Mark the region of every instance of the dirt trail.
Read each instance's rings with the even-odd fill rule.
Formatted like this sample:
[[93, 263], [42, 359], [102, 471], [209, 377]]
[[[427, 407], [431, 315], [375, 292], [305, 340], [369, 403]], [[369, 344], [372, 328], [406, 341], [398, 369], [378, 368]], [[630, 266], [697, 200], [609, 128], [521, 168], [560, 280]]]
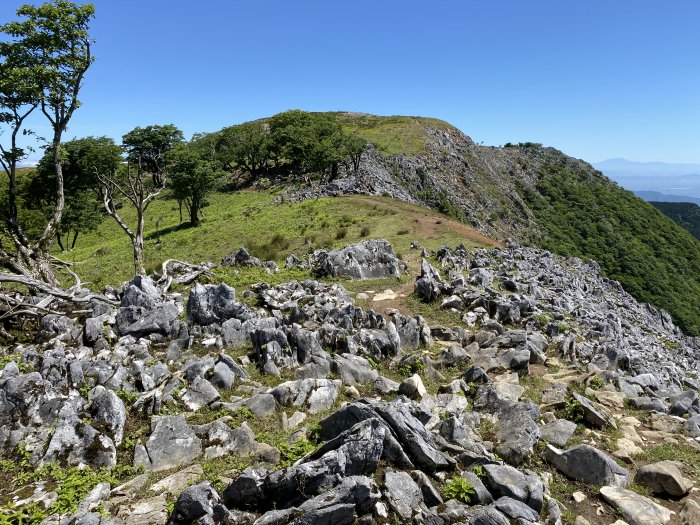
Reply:
[[378, 197], [368, 196], [352, 196], [351, 199], [365, 203], [399, 211], [411, 217], [415, 222], [414, 227], [416, 231], [420, 236], [428, 238], [437, 238], [441, 230], [448, 229], [453, 231], [468, 240], [488, 246], [502, 246], [501, 242], [486, 236], [465, 224], [456, 220], [440, 214], [427, 208], [422, 209], [414, 205], [397, 201], [392, 201]]

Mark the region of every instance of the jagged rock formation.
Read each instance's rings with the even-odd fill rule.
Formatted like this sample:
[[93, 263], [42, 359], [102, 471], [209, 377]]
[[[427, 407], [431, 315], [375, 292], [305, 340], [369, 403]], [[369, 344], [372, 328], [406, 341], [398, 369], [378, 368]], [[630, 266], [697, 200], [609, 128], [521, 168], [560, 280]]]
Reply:
[[[683, 498], [683, 516], [697, 512], [693, 494], [686, 496], [698, 479], [689, 465], [666, 462], [634, 463], [642, 450], [668, 438], [689, 450], [700, 449], [699, 340], [684, 335], [664, 312], [635, 301], [619, 284], [602, 277], [597, 265], [513, 245], [490, 250], [442, 249], [423, 263], [415, 284], [417, 296], [460, 315], [459, 326], [429, 326], [423, 318], [361, 309], [342, 285], [313, 281], [255, 285], [243, 294], [244, 303], [228, 285], [194, 285], [185, 306], [180, 294], [162, 294], [149, 278], [137, 278], [124, 288], [119, 308], [106, 311], [102, 306], [87, 318], [51, 317], [55, 330], [40, 330], [38, 342], [2, 349], [9, 358], [0, 373], [0, 452], [10, 459], [22, 451], [29, 469], [55, 461], [63, 466], [114, 467], [118, 456], [161, 478], [155, 484], [144, 473], [117, 487], [97, 484], [71, 517], [51, 515], [45, 523], [303, 524], [378, 523], [402, 520], [417, 523], [559, 524], [572, 501], [557, 491], [554, 474], [600, 489], [600, 501], [621, 512], [628, 523], [666, 523], [672, 515], [667, 498]], [[51, 488], [38, 483], [6, 496], [20, 506], [30, 501], [53, 510]], [[281, 426], [284, 437], [276, 441], [252, 429], [258, 421]], [[235, 467], [216, 478], [209, 476], [213, 463], [236, 459]], [[625, 488], [632, 479], [655, 494], [656, 500]], [[591, 523], [609, 523], [609, 517], [587, 515]]]

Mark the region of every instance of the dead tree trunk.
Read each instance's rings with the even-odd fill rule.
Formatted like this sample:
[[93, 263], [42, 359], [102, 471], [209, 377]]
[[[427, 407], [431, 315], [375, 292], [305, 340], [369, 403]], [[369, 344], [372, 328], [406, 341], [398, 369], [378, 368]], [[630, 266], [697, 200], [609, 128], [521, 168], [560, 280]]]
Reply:
[[[101, 191], [103, 203], [107, 214], [113, 218], [130, 239], [133, 247], [134, 269], [135, 275], [146, 275], [144, 260], [144, 218], [147, 208], [162, 190], [164, 186], [148, 188], [144, 180], [144, 174], [139, 161], [135, 174], [130, 164], [127, 165], [125, 185], [118, 183], [117, 174], [96, 174], [101, 184]], [[115, 199], [116, 195], [120, 195], [124, 198], [135, 208], [137, 215], [137, 221], [135, 230], [131, 229], [118, 214]], [[165, 182], [163, 177], [160, 182]]]

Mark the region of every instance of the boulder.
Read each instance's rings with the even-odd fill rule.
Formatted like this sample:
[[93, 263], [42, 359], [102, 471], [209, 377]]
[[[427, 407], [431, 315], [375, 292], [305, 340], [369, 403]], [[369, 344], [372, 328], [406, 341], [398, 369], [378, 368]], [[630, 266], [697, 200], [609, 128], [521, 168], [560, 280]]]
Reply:
[[442, 279], [438, 270], [432, 267], [425, 259], [421, 259], [421, 272], [419, 277], [416, 281], [414, 287], [414, 292], [423, 302], [431, 302], [444, 293], [448, 286]]
[[194, 286], [190, 292], [187, 304], [187, 317], [190, 322], [200, 325], [210, 325], [214, 323], [220, 324], [233, 317], [242, 310], [241, 304], [236, 302], [236, 294], [234, 289], [226, 284], [212, 285], [202, 285], [198, 283]]
[[299, 407], [307, 405], [309, 413], [316, 413], [331, 408], [335, 401], [339, 393], [342, 384], [341, 380], [317, 379], [303, 379], [301, 380], [285, 382], [270, 390], [269, 392], [281, 406], [292, 406]]
[[123, 401], [118, 397], [114, 391], [106, 389], [101, 386], [97, 386], [93, 391], [91, 405], [92, 426], [110, 436], [115, 445], [119, 446], [122, 442], [126, 420], [126, 410]]
[[219, 495], [209, 482], [205, 482], [190, 486], [184, 489], [178, 498], [171, 517], [171, 523], [174, 525], [190, 525], [197, 519], [203, 516], [213, 514], [213, 509], [219, 502]]
[[663, 525], [669, 522], [672, 518], [673, 512], [649, 499], [630, 490], [617, 486], [604, 486], [600, 489], [600, 493], [604, 501], [605, 501], [622, 514], [626, 522], [630, 525]]
[[408, 520], [424, 506], [422, 492], [420, 488], [408, 473], [399, 471], [387, 470], [384, 476], [384, 493], [390, 507], [402, 518]]
[[550, 445], [547, 446], [543, 454], [544, 458], [552, 464], [561, 472], [568, 477], [592, 485], [601, 485], [626, 486], [629, 480], [629, 472], [618, 464], [605, 453], [589, 445], [577, 445], [565, 451], [560, 450]]
[[693, 483], [683, 477], [677, 463], [670, 461], [663, 461], [642, 466], [637, 472], [634, 479], [635, 483], [646, 487], [656, 494], [666, 494], [673, 497], [681, 497], [688, 493], [693, 486]]
[[405, 263], [397, 258], [389, 242], [385, 240], [368, 240], [352, 245], [348, 245], [343, 248], [328, 251], [324, 250], [315, 251], [310, 260], [314, 274], [318, 276], [343, 277], [355, 279], [398, 278], [402, 275], [406, 267]]
[[526, 504], [538, 513], [541, 511], [543, 502], [544, 488], [542, 483], [539, 478], [535, 474], [528, 471], [523, 472], [507, 465], [488, 464], [483, 466], [486, 476], [487, 482], [492, 491], [495, 496], [512, 498]]
[[165, 416], [154, 418], [155, 428], [144, 445], [138, 444], [134, 457], [134, 466], [143, 466], [146, 470], [159, 471], [175, 468], [191, 462], [202, 454], [202, 442], [186, 422], [183, 416]]
[[404, 381], [400, 384], [398, 391], [400, 395], [404, 395], [410, 399], [421, 400], [427, 393], [419, 374], [415, 374]]
[[576, 430], [576, 423], [563, 419], [557, 419], [541, 426], [540, 427], [540, 438], [558, 447], [564, 447]]

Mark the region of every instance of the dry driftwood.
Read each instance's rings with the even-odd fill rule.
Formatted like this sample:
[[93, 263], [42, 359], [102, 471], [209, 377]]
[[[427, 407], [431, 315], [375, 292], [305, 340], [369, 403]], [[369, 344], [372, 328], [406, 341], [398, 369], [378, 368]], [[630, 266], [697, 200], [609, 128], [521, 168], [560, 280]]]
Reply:
[[212, 275], [209, 271], [215, 264], [208, 262], [195, 265], [183, 261], [172, 259], [168, 259], [163, 263], [161, 275], [156, 284], [157, 284], [163, 293], [167, 292], [172, 283], [183, 284], [188, 284], [192, 282], [202, 275]]

